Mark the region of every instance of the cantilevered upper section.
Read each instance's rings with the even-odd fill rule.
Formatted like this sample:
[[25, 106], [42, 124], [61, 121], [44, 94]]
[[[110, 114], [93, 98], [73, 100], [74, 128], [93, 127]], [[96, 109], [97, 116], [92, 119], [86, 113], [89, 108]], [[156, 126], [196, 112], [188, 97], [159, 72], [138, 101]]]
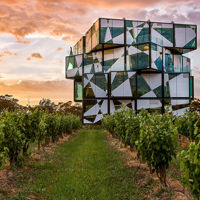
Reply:
[[106, 73], [112, 71], [123, 71], [146, 70], [155, 70], [167, 72], [190, 72], [190, 60], [180, 54], [182, 54], [197, 49], [197, 25], [169, 23], [130, 20], [120, 19], [111, 19], [99, 18], [80, 40], [76, 44], [73, 49], [73, 56], [66, 57], [66, 78], [75, 78], [82, 76], [83, 73], [96, 73], [101, 72]]

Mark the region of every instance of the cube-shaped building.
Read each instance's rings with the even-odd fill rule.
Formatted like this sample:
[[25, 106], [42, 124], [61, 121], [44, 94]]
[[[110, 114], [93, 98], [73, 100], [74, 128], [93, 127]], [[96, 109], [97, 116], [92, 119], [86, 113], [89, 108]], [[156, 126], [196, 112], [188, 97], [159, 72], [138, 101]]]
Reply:
[[84, 124], [90, 124], [99, 123], [105, 114], [110, 114], [119, 109], [123, 103], [129, 108], [138, 112], [143, 108], [147, 109], [151, 112], [156, 112], [163, 113], [167, 106], [175, 114], [180, 115], [185, 112], [194, 96], [194, 83], [190, 67], [190, 59], [182, 55], [197, 48], [197, 25], [141, 21], [121, 19], [111, 19], [99, 18], [92, 26], [82, 38], [74, 46], [72, 55], [66, 57], [66, 78], [74, 80], [74, 101], [83, 102], [83, 114], [82, 118]]

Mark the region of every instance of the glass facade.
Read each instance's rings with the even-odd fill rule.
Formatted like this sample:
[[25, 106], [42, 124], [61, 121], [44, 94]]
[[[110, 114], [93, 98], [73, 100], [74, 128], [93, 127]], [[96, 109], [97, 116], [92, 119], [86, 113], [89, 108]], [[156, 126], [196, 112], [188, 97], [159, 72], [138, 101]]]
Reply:
[[74, 100], [77, 101], [82, 101], [83, 100], [82, 91], [82, 81], [79, 81], [75, 80], [74, 83]]
[[181, 115], [188, 109], [190, 101], [194, 96], [194, 81], [191, 75], [191, 68], [190, 59], [184, 56], [183, 53], [191, 51], [197, 48], [197, 25], [186, 25], [180, 24], [118, 19], [113, 19], [99, 18], [82, 38], [78, 41], [74, 47], [74, 56], [66, 56], [66, 78], [74, 79], [74, 100], [83, 102], [83, 124], [92, 124], [99, 123], [105, 114], [110, 114], [121, 109], [123, 103], [127, 109], [131, 109], [138, 112], [143, 108], [151, 112], [163, 113], [167, 108], [176, 115]]

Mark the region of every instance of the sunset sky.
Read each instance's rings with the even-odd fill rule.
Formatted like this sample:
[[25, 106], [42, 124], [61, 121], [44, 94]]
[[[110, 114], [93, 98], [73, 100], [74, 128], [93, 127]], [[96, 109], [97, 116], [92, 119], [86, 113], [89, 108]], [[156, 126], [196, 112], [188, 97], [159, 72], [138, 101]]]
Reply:
[[[56, 102], [73, 100], [73, 81], [65, 79], [64, 64], [65, 56], [69, 54], [70, 46], [73, 46], [76, 42], [90, 27], [96, 19], [100, 17], [115, 18], [125, 18], [129, 19], [157, 21], [196, 24], [198, 25], [198, 36], [200, 32], [200, 0], [142, 0], [138, 1], [134, 0], [62, 0], [0, 0], [0, 94], [12, 94], [19, 99], [21, 104], [26, 104], [29, 97], [31, 104], [37, 104], [41, 98], [49, 98]], [[195, 96], [200, 98], [200, 39], [198, 38], [198, 50], [192, 52], [186, 55], [192, 59], [192, 72], [195, 77]]]

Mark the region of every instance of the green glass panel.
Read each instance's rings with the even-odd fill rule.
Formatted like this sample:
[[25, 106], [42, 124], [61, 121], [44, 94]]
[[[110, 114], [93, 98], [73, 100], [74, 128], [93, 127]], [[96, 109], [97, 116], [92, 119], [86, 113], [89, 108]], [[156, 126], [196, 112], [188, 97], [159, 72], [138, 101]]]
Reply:
[[101, 33], [101, 35], [100, 33], [101, 37], [100, 40], [101, 38], [101, 43], [105, 43], [105, 39], [106, 33], [107, 28], [105, 27], [101, 27], [101, 31], [100, 29]]
[[83, 99], [82, 96], [82, 81], [75, 81], [75, 89], [74, 87], [75, 91], [74, 90], [75, 97], [75, 101], [81, 101]]
[[133, 97], [136, 97], [137, 93], [136, 92], [136, 74], [130, 78], [130, 82], [132, 94]]
[[99, 87], [105, 91], [107, 91], [107, 80], [105, 76], [107, 76], [107, 74], [96, 74], [95, 77], [95, 84]]
[[148, 55], [144, 53], [138, 53], [137, 56], [137, 62], [138, 60], [137, 65], [137, 69], [142, 69], [150, 67], [149, 66], [149, 55]]
[[183, 47], [185, 48], [196, 48], [197, 47], [196, 38], [193, 39], [188, 43]]
[[126, 27], [133, 27], [132, 20], [126, 20]]
[[68, 65], [67, 70], [70, 70], [75, 68], [75, 60], [74, 56], [70, 56], [68, 60]]
[[173, 72], [174, 70], [173, 66], [173, 62], [172, 55], [170, 54], [165, 54], [165, 72]]
[[95, 98], [95, 94], [94, 93], [90, 83], [88, 83], [86, 87], [84, 89], [85, 97], [88, 98]]
[[164, 97], [170, 97], [170, 93], [169, 82], [166, 82], [164, 85]]
[[157, 97], [162, 97], [162, 86], [161, 86], [157, 87], [157, 88], [153, 90]]
[[151, 91], [151, 89], [147, 83], [142, 76], [143, 75], [139, 75], [138, 73], [137, 80], [137, 87], [138, 85], [137, 92], [138, 92], [137, 95], [139, 97]]
[[171, 28], [162, 28], [162, 35], [168, 40], [173, 43], [173, 29]]
[[112, 36], [112, 38], [117, 37], [119, 35], [123, 34], [124, 32], [124, 28], [118, 27], [110, 27], [111, 32]]
[[[86, 112], [96, 104], [98, 102], [95, 100], [88, 100], [84, 102], [84, 105], [83, 109], [84, 113]], [[85, 116], [85, 118], [86, 118], [86, 117]]]
[[88, 65], [93, 64], [93, 58], [92, 53], [88, 53], [90, 54], [85, 54], [84, 59], [84, 65]]
[[149, 41], [149, 28], [143, 28], [138, 35], [136, 39], [136, 42], [139, 43], [144, 43]]
[[142, 51], [146, 51], [149, 50], [149, 44], [148, 43], [146, 44], [137, 45], [137, 48]]
[[134, 54], [129, 56], [129, 60], [130, 70], [134, 70], [137, 69], [137, 54]]
[[193, 76], [190, 76], [190, 98], [193, 99], [194, 97], [193, 91], [194, 91], [193, 78]]
[[124, 72], [117, 72], [115, 77], [112, 83], [111, 89], [113, 90], [123, 83], [124, 81]]

